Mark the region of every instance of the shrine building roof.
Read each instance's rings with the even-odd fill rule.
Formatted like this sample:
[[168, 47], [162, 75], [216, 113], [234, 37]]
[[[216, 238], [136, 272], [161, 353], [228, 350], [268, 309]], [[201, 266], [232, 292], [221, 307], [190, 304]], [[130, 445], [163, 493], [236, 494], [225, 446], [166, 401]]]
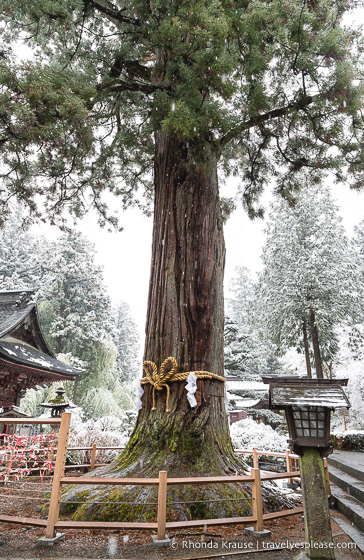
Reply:
[[52, 380], [69, 379], [74, 379], [82, 370], [72, 367], [57, 359], [49, 348], [42, 331], [38, 316], [36, 304], [32, 299], [35, 290], [18, 290], [16, 291], [0, 291], [0, 360], [46, 372], [50, 374], [56, 374]]

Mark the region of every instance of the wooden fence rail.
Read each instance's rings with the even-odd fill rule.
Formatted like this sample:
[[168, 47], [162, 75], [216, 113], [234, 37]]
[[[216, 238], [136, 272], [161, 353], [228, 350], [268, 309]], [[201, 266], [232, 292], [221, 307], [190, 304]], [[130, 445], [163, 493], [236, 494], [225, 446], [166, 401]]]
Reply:
[[[105, 529], [144, 529], [157, 530], [157, 540], [164, 540], [167, 529], [175, 529], [183, 527], [197, 527], [207, 525], [223, 525], [235, 523], [252, 523], [256, 531], [261, 531], [265, 520], [302, 513], [304, 508], [295, 508], [267, 514], [263, 514], [261, 483], [265, 481], [299, 478], [301, 472], [292, 469], [292, 460], [299, 457], [289, 452], [283, 453], [277, 453], [261, 451], [256, 448], [252, 450], [237, 450], [237, 453], [253, 454], [253, 466], [250, 475], [177, 478], [168, 478], [167, 471], [161, 471], [158, 478], [112, 478], [90, 477], [65, 477], [66, 457], [68, 450], [87, 450], [83, 448], [67, 448], [71, 413], [63, 413], [62, 419], [50, 419], [44, 420], [32, 419], [32, 424], [60, 424], [58, 446], [56, 456], [52, 489], [47, 520], [0, 515], [0, 521], [18, 523], [46, 527], [46, 538], [53, 538], [56, 534], [57, 529], [73, 528], [78, 529], [84, 528]], [[70, 484], [85, 485], [108, 485], [129, 486], [140, 485], [145, 486], [154, 485], [158, 486], [157, 523], [137, 522], [107, 522], [59, 520], [60, 501], [62, 486]], [[173, 522], [167, 522], [167, 490], [169, 485], [194, 485], [228, 483], [233, 484], [238, 482], [249, 482], [252, 486], [252, 515], [243, 517]], [[286, 458], [287, 472], [281, 473], [273, 473], [261, 472], [258, 466], [259, 455], [265, 455]], [[95, 443], [90, 449], [93, 454], [90, 466], [95, 466], [95, 458], [97, 449], [121, 449], [119, 448], [97, 448]], [[2, 423], [29, 423], [29, 419], [2, 419]], [[326, 480], [329, 488], [329, 480], [326, 462]]]
[[[299, 456], [292, 453], [288, 450], [284, 453], [263, 451], [256, 448], [251, 449], [253, 450], [234, 450], [234, 454], [247, 454], [253, 456], [253, 468], [259, 468], [259, 456], [268, 456], [281, 458], [285, 458], [286, 462], [286, 471], [290, 473], [293, 469], [292, 464], [292, 459], [298, 460]], [[91, 472], [95, 467], [104, 466], [108, 463], [102, 463], [96, 464], [96, 455], [97, 451], [110, 450], [122, 450], [125, 448], [116, 446], [114, 447], [97, 446], [97, 444], [93, 444], [92, 446], [80, 447], [69, 447], [67, 451], [91, 451], [90, 462], [89, 464], [67, 465], [65, 469], [78, 468], [87, 468], [88, 466]], [[289, 479], [288, 483], [292, 483], [292, 479]]]
[[[220, 525], [236, 523], [253, 523], [255, 530], [259, 531], [263, 529], [263, 519], [271, 519], [285, 515], [291, 515], [302, 512], [304, 508], [296, 508], [275, 513], [263, 515], [261, 487], [261, 482], [265, 480], [275, 480], [290, 477], [299, 477], [299, 471], [287, 473], [271, 473], [261, 475], [260, 469], [253, 468], [250, 475], [202, 477], [168, 478], [166, 471], [161, 471], [158, 478], [113, 478], [93, 477], [89, 478], [83, 477], [61, 477], [60, 484], [64, 484], [130, 486], [140, 485], [145, 486], [158, 485], [158, 506], [157, 523], [147, 523], [99, 522], [77, 522], [70, 521], [64, 522], [54, 522], [53, 533], [60, 528], [89, 528], [118, 529], [144, 529], [148, 528], [157, 529], [158, 540], [164, 540], [166, 529], [185, 527], [198, 527], [204, 525]], [[250, 482], [252, 486], [252, 506], [253, 512], [252, 516], [219, 519], [197, 520], [178, 522], [166, 522], [167, 497], [167, 485], [199, 485], [223, 483], [236, 483], [238, 482]], [[56, 510], [58, 504], [54, 502], [52, 509]]]

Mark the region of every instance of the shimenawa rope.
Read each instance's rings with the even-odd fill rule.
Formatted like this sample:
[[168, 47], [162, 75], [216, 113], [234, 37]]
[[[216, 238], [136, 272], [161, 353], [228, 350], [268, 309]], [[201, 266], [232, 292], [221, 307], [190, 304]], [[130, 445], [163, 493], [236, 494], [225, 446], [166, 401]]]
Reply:
[[[177, 373], [178, 365], [174, 357], [167, 357], [160, 367], [160, 373], [158, 373], [158, 369], [155, 363], [150, 361], [144, 361], [143, 367], [146, 377], [141, 379], [141, 384], [145, 384], [150, 383], [153, 387], [152, 397], [153, 399], [153, 406], [152, 410], [155, 410], [155, 391], [161, 391], [165, 387], [167, 392], [166, 407], [166, 412], [170, 412], [168, 405], [169, 405], [170, 388], [167, 382], [182, 381], [187, 379], [191, 372], [185, 372]], [[194, 371], [196, 378], [203, 379], [215, 379], [219, 381], [225, 382], [225, 378], [213, 373], [205, 371]], [[169, 372], [165, 373], [166, 368], [169, 363], [172, 363], [172, 367]], [[152, 367], [152, 373], [151, 375], [148, 366]]]

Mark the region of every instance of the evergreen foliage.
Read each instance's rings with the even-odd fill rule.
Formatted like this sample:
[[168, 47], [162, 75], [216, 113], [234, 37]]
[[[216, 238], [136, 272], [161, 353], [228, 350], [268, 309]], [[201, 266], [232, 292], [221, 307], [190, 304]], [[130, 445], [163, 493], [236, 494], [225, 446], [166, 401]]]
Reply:
[[[320, 360], [327, 362], [331, 361], [339, 349], [335, 327], [349, 317], [355, 316], [358, 309], [358, 288], [359, 284], [357, 256], [345, 234], [337, 208], [331, 197], [329, 188], [317, 186], [309, 189], [302, 190], [297, 199], [296, 205], [292, 209], [284, 200], [278, 200], [273, 204], [267, 228], [267, 242], [262, 255], [264, 266], [260, 279], [260, 298], [263, 316], [272, 338], [281, 354], [294, 346], [299, 353], [305, 351], [305, 332], [307, 337], [307, 351], [311, 344], [315, 344], [315, 333], [318, 334]], [[314, 346], [315, 364], [317, 370], [316, 351]]]
[[52, 349], [56, 353], [68, 354], [82, 360], [86, 371], [77, 382], [76, 402], [92, 388], [112, 386], [114, 365], [116, 357], [116, 350], [113, 342], [114, 328], [111, 306], [102, 278], [102, 269], [95, 264], [95, 250], [92, 244], [77, 231], [65, 234], [50, 246], [49, 266], [53, 272], [53, 281], [43, 287], [39, 307], [42, 326]]
[[12, 215], [8, 220], [5, 227], [0, 232], [0, 285], [3, 290], [23, 289], [23, 288], [39, 290], [40, 286], [44, 282], [47, 271], [44, 266], [46, 261], [45, 255], [48, 248], [48, 241], [42, 236], [32, 234], [27, 227], [21, 227], [24, 217], [20, 207], [16, 206]]
[[[362, 49], [360, 31], [348, 28], [342, 21], [355, 2], [250, 1], [158, 0], [154, 2], [115, 0], [35, 0], [30, 3], [19, 0], [0, 0], [0, 11], [2, 15], [0, 71], [0, 140], [2, 152], [1, 222], [7, 217], [11, 198], [22, 199], [32, 218], [46, 216], [51, 222], [62, 221], [63, 208], [75, 216], [82, 215], [91, 203], [98, 208], [102, 224], [109, 215], [101, 193], [106, 190], [120, 195], [123, 208], [135, 203], [144, 205], [142, 192], [150, 198], [155, 132], [163, 131], [186, 142], [186, 160], [191, 147], [196, 158], [208, 148], [221, 163], [221, 169], [241, 177], [240, 193], [251, 216], [262, 214], [256, 200], [270, 177], [275, 177], [277, 190], [290, 201], [305, 179], [316, 183], [329, 168], [338, 181], [350, 182], [356, 189], [363, 186], [363, 131], [361, 114], [363, 85], [360, 81]], [[19, 42], [32, 50], [32, 58], [19, 60]]]
[[119, 375], [119, 379], [123, 382], [131, 381], [136, 378], [140, 370], [140, 366], [138, 354], [139, 346], [139, 337], [136, 325], [131, 315], [130, 308], [126, 302], [122, 301], [117, 308], [115, 314], [115, 332], [114, 341], [116, 348], [116, 368]]
[[232, 297], [227, 300], [228, 308], [228, 314], [225, 320], [224, 364], [226, 372], [230, 375], [237, 375], [243, 379], [251, 381], [261, 381], [260, 374], [276, 374], [281, 369], [274, 355], [275, 349], [270, 340], [261, 317], [257, 299], [256, 288], [252, 281], [248, 270], [244, 267], [237, 267], [236, 276], [231, 284]]

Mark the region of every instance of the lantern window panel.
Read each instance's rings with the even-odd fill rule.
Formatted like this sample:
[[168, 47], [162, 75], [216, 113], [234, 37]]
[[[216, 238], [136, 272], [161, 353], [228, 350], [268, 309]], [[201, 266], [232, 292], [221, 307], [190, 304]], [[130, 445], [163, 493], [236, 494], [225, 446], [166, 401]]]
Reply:
[[325, 411], [324, 407], [307, 406], [303, 407], [292, 407], [293, 417], [296, 434], [297, 437], [325, 438], [324, 424], [325, 416]]

